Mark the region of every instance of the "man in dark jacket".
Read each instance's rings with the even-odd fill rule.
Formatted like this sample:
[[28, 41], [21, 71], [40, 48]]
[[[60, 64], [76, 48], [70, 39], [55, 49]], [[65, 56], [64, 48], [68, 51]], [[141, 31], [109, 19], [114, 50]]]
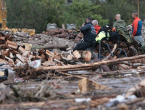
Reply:
[[82, 26], [81, 31], [83, 33], [84, 37], [84, 41], [76, 45], [76, 46], [73, 50], [73, 51], [78, 50], [84, 50], [90, 47], [92, 47], [96, 37], [97, 36], [96, 33], [95, 29], [92, 23], [92, 18], [88, 17], [86, 20], [84, 25]]

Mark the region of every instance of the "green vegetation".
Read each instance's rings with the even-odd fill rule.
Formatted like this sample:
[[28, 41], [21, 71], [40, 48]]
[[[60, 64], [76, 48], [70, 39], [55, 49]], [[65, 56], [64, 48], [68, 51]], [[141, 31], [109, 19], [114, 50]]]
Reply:
[[[103, 26], [107, 24], [108, 24], [112, 25], [114, 21], [115, 17], [115, 15], [119, 13], [120, 14], [122, 15], [122, 19], [128, 24], [132, 24], [132, 18], [131, 16], [132, 12], [137, 12], [137, 0], [105, 0], [107, 1], [102, 0], [102, 3], [101, 0], [75, 0], [70, 4], [66, 4], [66, 0], [5, 0], [6, 2], [8, 14], [7, 19], [8, 21], [7, 26], [10, 28], [27, 28], [36, 29], [36, 32], [39, 33], [46, 30], [47, 23], [56, 23], [60, 28], [63, 23], [65, 24], [70, 23], [76, 23], [77, 27], [82, 25], [84, 22], [86, 17], [93, 17], [91, 18], [96, 19], [99, 21], [99, 25]], [[140, 18], [143, 20], [145, 17], [145, 9], [144, 4], [145, 6], [145, 0], [140, 0]]]

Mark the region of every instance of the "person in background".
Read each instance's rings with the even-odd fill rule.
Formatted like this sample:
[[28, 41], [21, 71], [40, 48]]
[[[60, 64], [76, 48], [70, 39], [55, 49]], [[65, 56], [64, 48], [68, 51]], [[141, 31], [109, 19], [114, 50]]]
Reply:
[[121, 20], [121, 15], [119, 14], [117, 14], [115, 18], [116, 21], [113, 23], [113, 28], [115, 28], [116, 32], [119, 27], [123, 27], [126, 28], [126, 24], [124, 20]]
[[143, 43], [142, 34], [141, 30], [142, 32], [142, 20], [138, 17], [138, 13], [134, 12], [133, 14], [132, 12], [132, 17], [134, 20], [132, 26], [132, 39], [136, 41], [139, 41], [142, 45]]
[[101, 28], [98, 24], [98, 21], [97, 20], [93, 20], [92, 23], [95, 28], [96, 32], [97, 35], [98, 33]]
[[81, 28], [81, 32], [83, 33], [84, 37], [84, 41], [82, 42], [77, 44], [75, 48], [74, 47], [73, 51], [78, 50], [84, 50], [90, 47], [92, 47], [96, 37], [97, 36], [96, 33], [95, 29], [92, 23], [92, 18], [88, 17], [85, 22], [85, 24], [83, 24]]

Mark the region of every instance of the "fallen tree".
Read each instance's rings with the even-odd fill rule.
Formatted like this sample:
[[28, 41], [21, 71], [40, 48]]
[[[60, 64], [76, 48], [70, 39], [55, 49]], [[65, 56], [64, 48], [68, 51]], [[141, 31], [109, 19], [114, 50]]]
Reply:
[[109, 64], [116, 63], [123, 61], [128, 61], [132, 60], [137, 59], [145, 58], [145, 55], [137, 55], [139, 56], [128, 57], [122, 58], [111, 60], [103, 61], [94, 63], [86, 64], [72, 65], [62, 66], [58, 66], [44, 67], [40, 67], [36, 69], [36, 71], [43, 70], [45, 71], [52, 70], [66, 71], [70, 71], [85, 70], [95, 68], [100, 66], [101, 65], [105, 65]]

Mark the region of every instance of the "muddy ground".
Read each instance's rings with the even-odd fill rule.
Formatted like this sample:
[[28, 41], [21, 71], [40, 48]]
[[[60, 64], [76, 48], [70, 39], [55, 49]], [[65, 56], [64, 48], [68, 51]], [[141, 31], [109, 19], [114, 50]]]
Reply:
[[[94, 90], [94, 91], [83, 94], [73, 94], [73, 92], [78, 90], [78, 83], [79, 79], [65, 79], [60, 77], [60, 79], [52, 79], [48, 80], [49, 83], [54, 82], [58, 84], [60, 88], [56, 88], [55, 91], [56, 91], [62, 95], [63, 96], [58, 98], [52, 99], [48, 99], [44, 101], [30, 101], [32, 102], [27, 101], [23, 100], [25, 101], [16, 102], [18, 101], [11, 99], [8, 100], [10, 101], [1, 101], [1, 103], [0, 110], [63, 110], [70, 109], [73, 107], [77, 106], [81, 106], [81, 103], [75, 103], [72, 101], [76, 98], [94, 98], [98, 99], [104, 97], [111, 97], [113, 98], [117, 96], [118, 95], [122, 95], [126, 93], [128, 89], [134, 86], [139, 83], [141, 79], [143, 79], [145, 78], [144, 74], [143, 77], [142, 75], [140, 80], [140, 77], [138, 76], [134, 76], [118, 78], [111, 76], [113, 77], [105, 78], [100, 78], [95, 80], [95, 82], [106, 86], [111, 88], [111, 90]], [[24, 87], [28, 90], [35, 90], [36, 87], [40, 85], [43, 81], [39, 81], [38, 79], [36, 80], [32, 80], [26, 81], [22, 83], [13, 84], [14, 87], [16, 88], [20, 86], [23, 88]], [[96, 107], [89, 107], [89, 103], [84, 104], [88, 106], [85, 110], [90, 110], [88, 109], [97, 110], [103, 110]], [[5, 93], [5, 91], [7, 95], [8, 91], [11, 91], [8, 84], [7, 88], [1, 89], [1, 93]], [[2, 94], [1, 97], [2, 99]], [[23, 94], [25, 94], [24, 92]], [[80, 110], [79, 108], [78, 110]]]

